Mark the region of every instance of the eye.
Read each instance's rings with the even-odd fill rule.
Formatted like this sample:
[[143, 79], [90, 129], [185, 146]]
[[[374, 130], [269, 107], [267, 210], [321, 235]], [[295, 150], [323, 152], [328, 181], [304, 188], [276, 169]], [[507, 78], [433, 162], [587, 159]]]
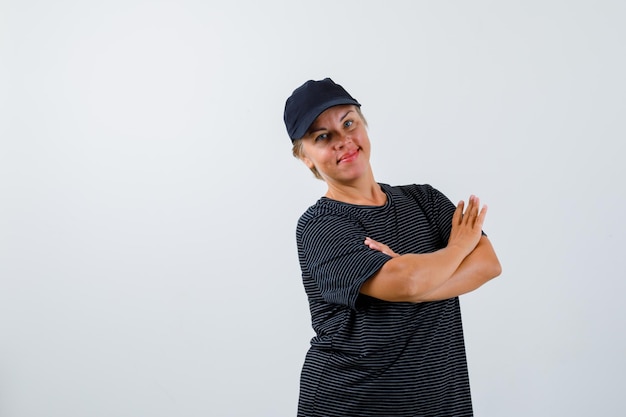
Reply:
[[344, 122], [344, 127], [351, 127], [354, 123], [354, 121], [352, 120], [348, 120]]
[[316, 143], [317, 142], [322, 141], [327, 139], [328, 138], [328, 134], [326, 133], [324, 133], [319, 135], [315, 138]]

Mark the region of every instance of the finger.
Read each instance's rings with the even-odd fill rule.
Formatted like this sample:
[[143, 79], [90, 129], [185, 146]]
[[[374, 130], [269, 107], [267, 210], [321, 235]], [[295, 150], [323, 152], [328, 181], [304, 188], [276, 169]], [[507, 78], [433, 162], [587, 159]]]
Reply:
[[479, 208], [479, 199], [474, 195], [470, 195], [468, 206], [465, 212], [464, 220], [466, 225], [473, 227], [475, 223], [478, 216]]
[[473, 220], [472, 226], [474, 226], [479, 215], [480, 204], [480, 200], [477, 196], [473, 196], [473, 202], [474, 204], [472, 208], [472, 222]]
[[382, 253], [392, 257], [396, 257], [400, 255], [397, 254], [391, 249], [386, 245], [382, 244], [380, 244], [381, 248], [378, 250]]
[[464, 202], [462, 199], [457, 205], [457, 206], [453, 215], [453, 217], [452, 221], [453, 225], [457, 225], [462, 223], [463, 217]]
[[368, 237], [368, 238], [365, 239], [364, 243], [371, 249], [382, 251], [385, 245], [382, 244]]
[[478, 227], [482, 229], [486, 215], [488, 210], [488, 206], [487, 205], [483, 205], [477, 218], [475, 223], [476, 227]]
[[470, 217], [473, 205], [473, 196], [471, 195], [468, 199], [467, 206], [463, 205], [463, 212], [461, 216], [461, 219], [460, 224], [465, 225], [469, 223], [470, 223]]
[[370, 249], [375, 250], [392, 257], [395, 257], [400, 256], [396, 253], [386, 245], [376, 241], [368, 237], [364, 240], [364, 242]]
[[377, 249], [376, 246], [378, 242], [368, 237], [366, 237], [364, 241], [364, 244], [373, 249]]

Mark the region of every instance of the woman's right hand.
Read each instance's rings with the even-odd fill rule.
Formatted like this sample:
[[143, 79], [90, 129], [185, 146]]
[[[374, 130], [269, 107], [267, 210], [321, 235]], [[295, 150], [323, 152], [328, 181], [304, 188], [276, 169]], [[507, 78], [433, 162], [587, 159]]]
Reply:
[[456, 246], [462, 248], [465, 252], [467, 257], [477, 245], [482, 235], [482, 229], [487, 210], [487, 206], [480, 207], [480, 201], [478, 197], [471, 195], [466, 210], [464, 201], [459, 202], [452, 218], [452, 227], [448, 243], [448, 246]]

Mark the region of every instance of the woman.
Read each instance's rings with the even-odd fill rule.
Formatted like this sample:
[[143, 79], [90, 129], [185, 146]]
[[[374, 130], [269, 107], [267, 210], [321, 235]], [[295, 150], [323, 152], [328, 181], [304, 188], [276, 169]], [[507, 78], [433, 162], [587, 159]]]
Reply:
[[293, 152], [316, 176], [327, 183], [327, 192], [302, 215], [297, 224], [296, 237], [303, 282], [309, 301], [313, 327], [316, 333], [302, 369], [298, 415], [303, 417], [378, 416], [458, 416], [473, 415], [458, 296], [473, 290], [502, 273], [499, 261], [482, 227], [487, 211], [474, 196], [455, 205], [436, 189], [428, 185], [392, 186], [376, 182], [370, 163], [370, 143], [359, 103], [344, 88], [327, 78], [320, 81], [308, 81], [296, 89], [286, 102], [284, 120], [293, 145]]

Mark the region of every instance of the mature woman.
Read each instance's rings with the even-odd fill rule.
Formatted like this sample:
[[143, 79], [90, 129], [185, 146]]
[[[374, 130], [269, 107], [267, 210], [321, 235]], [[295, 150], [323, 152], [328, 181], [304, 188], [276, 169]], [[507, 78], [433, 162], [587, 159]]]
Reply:
[[490, 241], [481, 229], [488, 209], [474, 196], [455, 205], [439, 191], [428, 185], [392, 186], [376, 182], [370, 163], [370, 143], [360, 104], [342, 87], [327, 78], [320, 81], [308, 81], [294, 91], [285, 104], [284, 120], [293, 145], [293, 152], [316, 176], [327, 183], [327, 192], [300, 217], [296, 228], [297, 245], [304, 286], [308, 297], [315, 336], [306, 357], [301, 376], [298, 417], [376, 416], [472, 416], [471, 398], [458, 296], [473, 290], [500, 274], [501, 268]]

